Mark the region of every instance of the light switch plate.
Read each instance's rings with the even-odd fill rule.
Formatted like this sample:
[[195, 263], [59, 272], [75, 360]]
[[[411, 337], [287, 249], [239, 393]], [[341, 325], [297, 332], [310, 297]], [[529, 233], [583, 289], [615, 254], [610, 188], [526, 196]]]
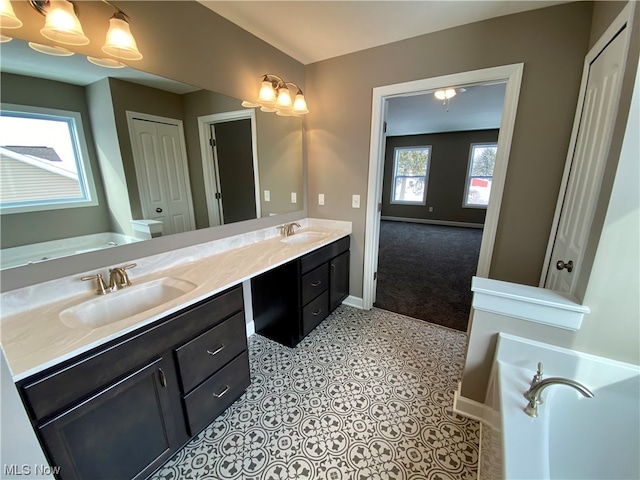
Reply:
[[269, 202], [270, 200], [270, 191], [268, 190], [264, 190], [264, 201]]
[[324, 194], [318, 194], [318, 205], [325, 205], [325, 198]]
[[360, 195], [352, 195], [352, 208], [360, 208]]
[[297, 204], [297, 193], [295, 192], [291, 192], [291, 203], [295, 204], [296, 202]]
[[429, 212], [433, 212], [433, 207], [431, 206], [429, 206], [428, 210]]

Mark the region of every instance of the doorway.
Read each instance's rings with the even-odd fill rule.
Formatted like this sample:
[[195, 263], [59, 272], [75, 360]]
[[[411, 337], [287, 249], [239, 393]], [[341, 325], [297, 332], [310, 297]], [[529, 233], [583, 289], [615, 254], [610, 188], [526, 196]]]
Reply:
[[372, 127], [369, 169], [363, 289], [363, 307], [370, 310], [376, 298], [380, 227], [381, 223], [383, 181], [386, 134], [384, 127], [388, 109], [388, 102], [392, 98], [420, 95], [440, 89], [501, 82], [506, 82], [503, 112], [497, 144], [497, 153], [491, 189], [491, 197], [488, 203], [476, 276], [488, 276], [492, 256], [507, 168], [521, 82], [524, 64], [514, 64], [505, 66], [449, 75], [382, 87], [373, 88]]
[[260, 218], [261, 212], [255, 111], [251, 110], [235, 111], [198, 117], [198, 121], [209, 226], [216, 226], [251, 219]]

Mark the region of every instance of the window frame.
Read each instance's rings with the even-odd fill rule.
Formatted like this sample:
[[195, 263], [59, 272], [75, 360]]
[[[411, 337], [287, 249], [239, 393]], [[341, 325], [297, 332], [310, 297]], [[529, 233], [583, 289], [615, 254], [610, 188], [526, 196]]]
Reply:
[[[466, 174], [465, 179], [465, 185], [462, 206], [463, 208], [486, 209], [488, 208], [488, 203], [487, 205], [475, 204], [471, 204], [467, 203], [468, 198], [471, 179], [479, 176], [472, 176], [471, 171], [473, 164], [473, 155], [475, 147], [481, 147], [494, 146], [497, 150], [498, 142], [477, 142], [470, 144]], [[493, 172], [491, 176], [493, 182]], [[494, 171], [495, 169], [495, 163], [494, 165]]]
[[34, 106], [5, 103], [0, 103], [0, 109], [2, 116], [7, 116], [5, 112], [13, 114], [12, 116], [27, 118], [62, 119], [68, 123], [70, 130], [70, 135], [76, 159], [79, 186], [84, 195], [84, 199], [66, 199], [24, 202], [11, 205], [0, 205], [0, 215], [77, 208], [95, 206], [99, 205], [96, 191], [95, 180], [88, 151], [83, 125], [83, 120], [80, 112]]
[[[391, 173], [391, 187], [390, 204], [399, 205], [405, 205], [426, 206], [429, 174], [431, 163], [432, 145], [418, 145], [416, 146], [404, 146], [394, 147], [393, 162], [393, 169]], [[398, 152], [407, 150], [427, 150], [427, 163], [424, 178], [424, 189], [422, 201], [413, 201], [395, 200], [396, 188], [396, 177], [398, 157]]]

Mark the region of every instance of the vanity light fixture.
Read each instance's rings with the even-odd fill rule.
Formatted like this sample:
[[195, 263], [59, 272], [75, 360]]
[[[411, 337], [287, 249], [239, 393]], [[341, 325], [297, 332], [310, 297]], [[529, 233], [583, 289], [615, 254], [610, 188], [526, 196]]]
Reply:
[[[85, 45], [89, 43], [89, 39], [85, 36], [78, 18], [78, 11], [75, 4], [67, 0], [29, 0], [30, 5], [45, 17], [45, 25], [40, 32], [43, 36], [57, 43], [72, 45]], [[105, 42], [102, 51], [119, 60], [141, 60], [143, 56], [138, 49], [135, 39], [131, 33], [129, 24], [130, 19], [123, 11], [107, 0], [101, 0], [116, 10], [110, 20]], [[125, 65], [114, 59], [94, 59], [93, 63], [111, 68], [120, 68]], [[57, 54], [48, 52], [46, 48], [37, 50], [43, 53]], [[54, 51], [59, 47], [44, 46]], [[8, 0], [0, 0], [0, 1], [8, 4]]]
[[[23, 25], [22, 21], [18, 19], [9, 0], [0, 0], [0, 28], [5, 29], [12, 29], [19, 28]], [[12, 40], [12, 37], [0, 35], [0, 43], [8, 42]]]
[[[278, 115], [284, 116], [301, 115], [309, 113], [304, 95], [302, 91], [298, 85], [292, 82], [286, 82], [281, 78], [275, 75], [269, 74], [265, 74], [262, 79], [260, 91], [256, 102], [243, 101], [242, 106], [249, 108], [255, 108], [259, 107], [263, 112], [274, 112]], [[290, 87], [296, 90], [295, 98], [292, 100]]]

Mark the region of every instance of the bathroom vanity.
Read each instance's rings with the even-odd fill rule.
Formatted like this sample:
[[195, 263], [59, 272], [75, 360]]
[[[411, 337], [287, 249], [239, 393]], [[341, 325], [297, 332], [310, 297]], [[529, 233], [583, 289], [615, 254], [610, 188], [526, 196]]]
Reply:
[[[97, 273], [92, 271], [3, 293], [0, 329], [3, 350], [29, 419], [51, 466], [61, 467], [58, 479], [145, 479], [242, 395], [250, 382], [246, 337], [255, 331], [252, 310], [246, 310], [249, 279], [295, 268], [295, 275], [286, 281], [295, 286], [297, 313], [302, 329], [296, 333], [302, 338], [348, 295], [349, 245], [350, 223], [303, 219], [301, 232], [287, 239], [270, 228], [135, 260], [137, 266], [130, 274], [133, 285], [104, 295], [96, 295], [94, 286], [80, 280], [83, 275]], [[257, 313], [270, 302], [267, 297], [257, 303]], [[274, 296], [270, 304], [279, 305]]]
[[296, 345], [305, 337], [333, 311], [337, 308], [348, 295], [349, 287], [349, 254], [350, 238], [345, 237], [304, 256], [255, 277], [251, 281], [252, 300], [256, 332], [285, 345], [292, 347]]
[[61, 479], [145, 478], [239, 397], [250, 383], [242, 289], [237, 286], [79, 356], [21, 381], [17, 385], [28, 408], [30, 417], [52, 464], [61, 467]]

